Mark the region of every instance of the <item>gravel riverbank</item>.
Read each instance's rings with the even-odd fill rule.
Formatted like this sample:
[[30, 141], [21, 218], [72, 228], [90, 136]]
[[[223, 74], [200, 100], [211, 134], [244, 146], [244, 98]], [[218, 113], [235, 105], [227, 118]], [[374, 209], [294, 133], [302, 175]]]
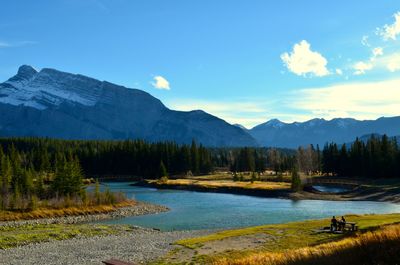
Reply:
[[90, 222], [108, 219], [116, 219], [129, 216], [136, 216], [148, 214], [154, 214], [168, 211], [169, 207], [158, 205], [138, 201], [134, 206], [119, 208], [112, 212], [108, 213], [86, 215], [72, 216], [59, 217], [29, 220], [15, 221], [0, 222], [0, 226], [11, 226], [43, 224], [72, 224], [79, 223]]
[[54, 241], [37, 244], [33, 244], [5, 250], [0, 250], [0, 265], [22, 265], [37, 264], [60, 265], [62, 264], [99, 265], [103, 263], [101, 261], [112, 258], [133, 262], [136, 264], [142, 264], [159, 258], [166, 254], [175, 247], [172, 243], [180, 239], [205, 235], [213, 231], [184, 231], [162, 232], [150, 229], [138, 228], [134, 230], [120, 235], [112, 235], [99, 237], [81, 238], [77, 238], [60, 241]]

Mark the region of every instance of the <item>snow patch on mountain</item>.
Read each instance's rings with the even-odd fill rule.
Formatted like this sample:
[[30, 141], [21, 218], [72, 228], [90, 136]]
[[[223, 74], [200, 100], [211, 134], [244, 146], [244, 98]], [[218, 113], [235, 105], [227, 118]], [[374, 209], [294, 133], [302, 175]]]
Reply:
[[[75, 103], [81, 104], [87, 106], [94, 106], [100, 96], [102, 87], [102, 82], [79, 75], [75, 75], [51, 69], [43, 69], [39, 72], [28, 66], [21, 66], [16, 75], [0, 85], [0, 102], [17, 106], [21, 105], [35, 108], [41, 110], [48, 108], [51, 104], [57, 106], [64, 102]], [[86, 90], [89, 87], [91, 91]]]

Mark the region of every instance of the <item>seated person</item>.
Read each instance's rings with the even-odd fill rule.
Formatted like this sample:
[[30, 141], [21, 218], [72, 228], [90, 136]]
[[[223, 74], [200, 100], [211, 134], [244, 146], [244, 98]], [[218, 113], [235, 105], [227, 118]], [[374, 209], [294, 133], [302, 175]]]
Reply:
[[331, 231], [336, 231], [338, 227], [338, 222], [336, 218], [335, 217], [334, 215], [331, 220]]
[[344, 217], [343, 215], [341, 218], [341, 220], [345, 225], [346, 221]]
[[339, 221], [338, 220], [339, 226], [339, 231], [340, 231], [344, 230], [346, 222], [345, 218], [344, 217], [343, 215]]

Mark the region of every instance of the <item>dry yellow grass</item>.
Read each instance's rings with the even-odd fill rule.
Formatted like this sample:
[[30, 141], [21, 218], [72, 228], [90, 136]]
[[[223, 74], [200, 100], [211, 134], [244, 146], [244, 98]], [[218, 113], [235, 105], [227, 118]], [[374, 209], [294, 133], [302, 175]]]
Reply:
[[114, 205], [102, 205], [90, 206], [74, 207], [70, 207], [58, 209], [40, 208], [32, 211], [26, 212], [2, 211], [0, 211], [0, 221], [10, 221], [32, 219], [47, 218], [67, 216], [72, 216], [93, 214], [106, 213], [114, 211], [118, 208], [132, 206], [137, 202], [130, 200], [125, 200], [127, 201], [120, 202]]
[[[173, 185], [186, 186], [193, 186], [197, 187], [210, 188], [210, 189], [215, 188], [215, 189], [220, 188], [238, 188], [247, 189], [270, 190], [290, 190], [290, 183], [282, 182], [268, 182], [254, 181], [253, 183], [249, 182], [236, 181], [226, 180], [205, 180], [183, 179], [175, 179], [171, 180], [168, 180], [158, 184], [168, 185], [175, 186]], [[148, 181], [151, 183], [157, 183], [157, 181]]]
[[257, 253], [250, 254], [241, 258], [232, 259], [228, 257], [219, 257], [211, 263], [217, 265], [253, 265], [257, 264], [274, 265], [292, 265], [315, 264], [351, 264], [355, 265], [362, 264], [400, 264], [400, 224], [385, 227], [377, 231], [372, 231], [349, 238], [334, 242], [322, 244], [317, 246], [300, 248], [295, 250], [283, 252], [271, 252], [261, 251]]

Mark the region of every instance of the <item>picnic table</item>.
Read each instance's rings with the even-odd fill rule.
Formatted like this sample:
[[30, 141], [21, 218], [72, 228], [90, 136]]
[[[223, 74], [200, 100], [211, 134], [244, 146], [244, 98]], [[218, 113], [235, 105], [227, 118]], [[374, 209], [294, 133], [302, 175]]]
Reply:
[[345, 229], [347, 228], [351, 231], [357, 231], [358, 229], [358, 225], [357, 227], [356, 222], [346, 222], [344, 228]]

